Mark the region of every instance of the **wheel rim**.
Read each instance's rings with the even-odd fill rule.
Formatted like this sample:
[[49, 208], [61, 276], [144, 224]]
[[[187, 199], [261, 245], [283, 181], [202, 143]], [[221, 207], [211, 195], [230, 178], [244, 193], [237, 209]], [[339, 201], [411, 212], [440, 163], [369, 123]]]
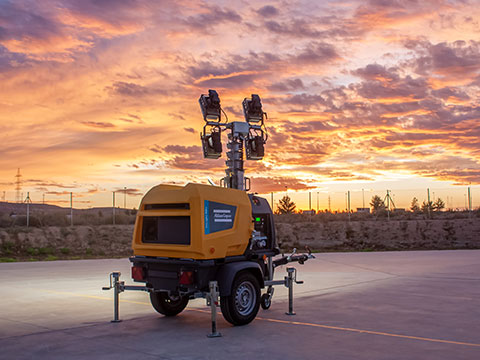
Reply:
[[177, 305], [181, 302], [182, 298], [180, 296], [172, 295], [166, 295], [165, 300], [164, 299], [165, 303], [166, 303], [172, 306], [176, 306]]
[[237, 288], [235, 296], [235, 302], [236, 308], [239, 314], [244, 316], [250, 314], [255, 307], [256, 299], [256, 292], [254, 287], [252, 283], [248, 281], [243, 281]]

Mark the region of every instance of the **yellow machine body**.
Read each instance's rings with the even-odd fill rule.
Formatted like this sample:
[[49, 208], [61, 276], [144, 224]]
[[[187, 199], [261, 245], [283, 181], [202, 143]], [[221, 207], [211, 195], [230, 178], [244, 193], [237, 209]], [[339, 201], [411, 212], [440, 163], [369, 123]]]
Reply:
[[[159, 185], [152, 188], [144, 196], [137, 214], [132, 244], [134, 255], [140, 256], [176, 258], [186, 258], [198, 260], [222, 258], [244, 254], [250, 240], [254, 226], [252, 219], [252, 206], [246, 191], [200, 184], [189, 183], [185, 186]], [[168, 217], [185, 219], [189, 216], [190, 234], [189, 244], [168, 243], [168, 239], [161, 239], [164, 235], [160, 229], [158, 235], [161, 243], [144, 242], [144, 229], [145, 219], [153, 219], [159, 217], [168, 222]], [[177, 230], [168, 228], [168, 232]], [[177, 229], [182, 232], [186, 229]]]

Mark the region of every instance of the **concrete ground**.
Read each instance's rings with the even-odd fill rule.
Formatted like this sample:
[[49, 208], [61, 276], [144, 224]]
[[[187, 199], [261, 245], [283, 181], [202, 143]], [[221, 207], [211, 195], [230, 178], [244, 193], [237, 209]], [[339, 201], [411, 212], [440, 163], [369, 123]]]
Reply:
[[[107, 285], [109, 272], [119, 270], [124, 274], [123, 279], [130, 284], [128, 259], [66, 261], [0, 264], [0, 359], [224, 359], [268, 358], [273, 359], [449, 359], [480, 359], [480, 250], [457, 251], [445, 251], [356, 253], [339, 253], [317, 254], [317, 258], [297, 267], [299, 271], [298, 278], [306, 283], [295, 287], [295, 316], [287, 316], [286, 288], [277, 287], [271, 309], [267, 311], [260, 310], [257, 319], [245, 327], [232, 327], [219, 315], [219, 330], [224, 337], [211, 339], [206, 337], [210, 329], [210, 316], [203, 299], [192, 301], [184, 312], [175, 318], [166, 318], [155, 313], [149, 303], [148, 294], [141, 292], [126, 292], [121, 294], [120, 323], [110, 323], [112, 316], [112, 291], [102, 291], [101, 287]], [[277, 270], [277, 278], [283, 278], [285, 272], [283, 267]]]

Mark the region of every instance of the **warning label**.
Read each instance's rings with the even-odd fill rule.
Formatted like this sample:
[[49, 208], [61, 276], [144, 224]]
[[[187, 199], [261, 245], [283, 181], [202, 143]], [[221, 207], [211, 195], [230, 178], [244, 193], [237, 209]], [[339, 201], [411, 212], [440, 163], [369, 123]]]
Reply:
[[215, 232], [230, 229], [233, 227], [236, 211], [236, 206], [229, 205], [221, 203], [205, 200], [204, 205], [204, 212], [205, 234], [209, 234]]

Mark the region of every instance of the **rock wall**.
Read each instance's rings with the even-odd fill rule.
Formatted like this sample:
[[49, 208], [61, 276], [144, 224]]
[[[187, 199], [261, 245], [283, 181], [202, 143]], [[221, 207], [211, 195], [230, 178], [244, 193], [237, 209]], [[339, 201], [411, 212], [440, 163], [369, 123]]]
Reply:
[[132, 254], [131, 247], [131, 242], [133, 230], [133, 225], [101, 225], [95, 226], [53, 227], [31, 228], [20, 228], [0, 229], [0, 257], [7, 259], [34, 260], [49, 260], [74, 258], [117, 257], [128, 256]]
[[[307, 245], [314, 251], [367, 251], [390, 250], [439, 249], [459, 249], [480, 248], [480, 221], [477, 217], [470, 219], [436, 220], [402, 220], [354, 221], [304, 222], [288, 223], [276, 221], [277, 237], [280, 246], [285, 252], [294, 247], [302, 249]], [[16, 228], [0, 229], [0, 261], [69, 259], [102, 257], [105, 258], [131, 256], [131, 239], [134, 225], [100, 225], [92, 226], [26, 228]]]
[[472, 219], [438, 220], [427, 220], [355, 221], [349, 222], [341, 221], [323, 222], [283, 223], [277, 223], [277, 239], [282, 249], [289, 249], [293, 247], [302, 248], [307, 245], [315, 250], [322, 251], [395, 250], [434, 249], [457, 249], [480, 248], [480, 221], [477, 217]]

